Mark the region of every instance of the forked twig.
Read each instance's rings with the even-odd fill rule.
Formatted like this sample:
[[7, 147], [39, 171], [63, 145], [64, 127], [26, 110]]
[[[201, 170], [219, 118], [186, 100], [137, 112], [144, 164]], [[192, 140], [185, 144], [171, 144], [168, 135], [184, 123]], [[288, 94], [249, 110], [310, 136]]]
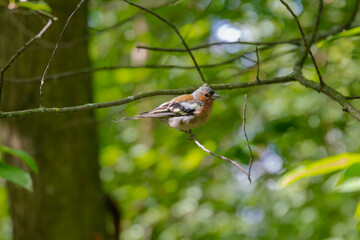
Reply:
[[81, 6], [84, 1], [85, 0], [81, 0], [73, 11], [68, 18], [61, 32], [54, 48], [51, 56], [43, 74], [41, 79], [40, 88], [40, 108], [44, 107], [43, 106], [42, 99], [43, 91], [43, 87], [48, 70], [55, 54], [59, 44], [62, 38], [64, 32], [68, 25], [70, 20], [72, 17]]
[[41, 29], [39, 33], [30, 39], [20, 48], [15, 53], [0, 71], [0, 101], [1, 103], [2, 90], [4, 79], [4, 75], [6, 71], [16, 59], [18, 57], [19, 57], [22, 52], [34, 42], [42, 37], [42, 36], [47, 30], [50, 27], [54, 20], [53, 19], [49, 19], [45, 26]]
[[184, 39], [178, 30], [176, 26], [169, 22], [165, 19], [159, 15], [152, 11], [144, 7], [131, 2], [127, 0], [122, 0], [129, 4], [138, 8], [151, 14], [159, 19], [171, 27], [176, 33], [182, 42], [182, 43], [186, 49], [192, 59], [193, 62], [198, 72], [203, 83], [204, 84], [206, 84], [206, 82], [201, 70], [195, 58], [190, 49], [186, 43]]
[[250, 183], [251, 183], [251, 178], [249, 173], [239, 164], [233, 160], [230, 159], [224, 156], [216, 154], [206, 148], [196, 139], [194, 134], [190, 131], [185, 132], [188, 133], [190, 135], [190, 139], [194, 141], [202, 150], [217, 158], [227, 161], [234, 165], [238, 168], [247, 176]]
[[298, 19], [296, 15], [290, 7], [284, 0], [280, 0], [280, 1], [287, 9], [291, 14], [295, 20], [297, 24], [301, 34], [302, 38], [304, 42], [304, 44], [309, 54], [310, 55], [316, 70], [321, 85], [324, 85], [323, 79], [314, 57], [309, 45], [306, 40], [306, 38], [304, 32]]
[[253, 155], [249, 142], [245, 127], [246, 123], [246, 112], [247, 100], [247, 96], [245, 93], [244, 98], [243, 111], [243, 115], [242, 120], [243, 118], [242, 126], [242, 130], [243, 130], [246, 141], [249, 151], [250, 155], [249, 170], [249, 177], [251, 173], [251, 169], [253, 164]]

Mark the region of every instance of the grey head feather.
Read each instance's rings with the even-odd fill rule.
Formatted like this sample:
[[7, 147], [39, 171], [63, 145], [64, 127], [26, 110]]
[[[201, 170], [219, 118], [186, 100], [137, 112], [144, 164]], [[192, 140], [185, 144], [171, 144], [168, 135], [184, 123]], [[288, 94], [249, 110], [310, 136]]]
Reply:
[[209, 87], [207, 86], [203, 86], [199, 88], [192, 93], [192, 95], [196, 100], [197, 102], [198, 100], [198, 95], [202, 93], [203, 92], [208, 92], [212, 94], [215, 92]]

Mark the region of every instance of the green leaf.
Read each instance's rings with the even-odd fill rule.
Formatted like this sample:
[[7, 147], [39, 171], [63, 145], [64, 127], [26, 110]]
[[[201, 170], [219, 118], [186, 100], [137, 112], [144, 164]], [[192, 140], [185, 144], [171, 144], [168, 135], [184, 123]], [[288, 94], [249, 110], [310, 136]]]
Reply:
[[18, 185], [19, 186], [24, 188], [30, 191], [32, 191], [32, 181], [30, 175], [25, 171], [19, 168], [5, 164], [4, 162], [0, 161], [0, 177], [1, 177], [5, 179]]
[[360, 163], [355, 163], [357, 164], [354, 164], [345, 170], [344, 175], [344, 180], [355, 177], [360, 177]]
[[358, 202], [354, 217], [356, 220], [360, 220], [360, 202]]
[[34, 160], [29, 154], [24, 151], [17, 149], [12, 148], [0, 145], [0, 151], [2, 151], [6, 153], [11, 154], [18, 157], [32, 170], [36, 173], [38, 173], [38, 169]]
[[344, 193], [347, 192], [353, 192], [360, 191], [360, 177], [354, 177], [346, 180], [338, 186], [335, 187], [335, 191]]
[[349, 30], [333, 35], [327, 39], [325, 39], [321, 41], [317, 44], [317, 47], [320, 48], [324, 46], [329, 44], [331, 42], [337, 39], [341, 38], [352, 37], [360, 35], [360, 27], [356, 27]]
[[21, 7], [36, 11], [42, 10], [43, 11], [47, 12], [51, 12], [52, 10], [49, 5], [45, 2], [41, 1], [36, 2], [32, 2], [26, 1], [28, 2], [18, 2], [18, 7]]
[[355, 163], [360, 163], [360, 154], [350, 153], [344, 153], [338, 155], [330, 156], [322, 159], [307, 163], [291, 171], [283, 176], [280, 180], [280, 185], [284, 187], [289, 185], [300, 179], [316, 176], [322, 175], [333, 172], [345, 169], [352, 165], [357, 164]]

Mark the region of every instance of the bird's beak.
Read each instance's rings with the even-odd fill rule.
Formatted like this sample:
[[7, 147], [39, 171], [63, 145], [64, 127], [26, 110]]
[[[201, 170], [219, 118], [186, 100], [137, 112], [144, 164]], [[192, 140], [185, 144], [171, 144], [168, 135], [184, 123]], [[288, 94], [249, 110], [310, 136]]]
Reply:
[[215, 93], [212, 95], [212, 99], [222, 98], [221, 97], [221, 96]]

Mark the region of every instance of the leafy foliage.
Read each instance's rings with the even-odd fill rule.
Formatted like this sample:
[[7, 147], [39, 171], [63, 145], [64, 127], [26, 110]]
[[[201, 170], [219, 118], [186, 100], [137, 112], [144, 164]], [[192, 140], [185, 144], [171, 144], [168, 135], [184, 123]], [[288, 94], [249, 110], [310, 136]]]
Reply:
[[[199, 149], [184, 135], [154, 121], [140, 121], [126, 122], [115, 125], [107, 124], [110, 119], [120, 116], [130, 116], [150, 109], [169, 98], [165, 97], [153, 98], [118, 108], [98, 111], [98, 117], [105, 122], [100, 127], [102, 149], [101, 156], [101, 175], [105, 188], [118, 203], [123, 212], [123, 239], [141, 239], [150, 234], [152, 239], [289, 239], [321, 239], [332, 238], [357, 239], [356, 222], [353, 218], [357, 201], [356, 193], [341, 194], [326, 187], [332, 184], [332, 177], [322, 176], [297, 182], [288, 188], [278, 188], [277, 181], [283, 173], [298, 166], [306, 159], [315, 160], [345, 152], [358, 152], [360, 148], [357, 138], [360, 132], [359, 124], [341, 111], [337, 105], [324, 96], [303, 87], [296, 83], [219, 92], [223, 99], [215, 103], [212, 115], [207, 124], [194, 130], [198, 140], [211, 150], [236, 160], [246, 165], [250, 159], [241, 129], [243, 94], [248, 93], [247, 131], [256, 157], [253, 173], [254, 183], [249, 185], [243, 175], [226, 163], [208, 156]], [[218, 41], [223, 41], [228, 30], [233, 28], [241, 32], [240, 41], [265, 41], [286, 40], [300, 37], [296, 24], [279, 1], [176, 1], [171, 5], [158, 8], [156, 3], [135, 2], [150, 8], [178, 27], [188, 44], [192, 46]], [[181, 42], [169, 27], [148, 14], [144, 14], [118, 28], [96, 35], [91, 40], [90, 51], [95, 67], [117, 64], [156, 64], [193, 65], [187, 53], [167, 52], [155, 52], [135, 49], [139, 44], [157, 47], [182, 48]], [[175, 69], [155, 70], [122, 69], [111, 72], [95, 73], [96, 101], [109, 101], [149, 89], [178, 88], [201, 85], [201, 81], [195, 71]], [[357, 36], [350, 38], [341, 37], [314, 51], [325, 81], [350, 95], [356, 95], [360, 86], [356, 83], [356, 67], [359, 63]], [[298, 53], [294, 46], [286, 44], [260, 50], [260, 78], [264, 79], [290, 73]], [[255, 81], [256, 67], [241, 56], [231, 63], [211, 68], [202, 68], [206, 78], [210, 83], [245, 82]], [[251, 51], [246, 56], [256, 61], [255, 46], [241, 45], [215, 46], [193, 52], [200, 65], [218, 63]], [[92, 7], [90, 22], [91, 26], [98, 29], [105, 28], [136, 14], [138, 10], [129, 6], [120, 4], [117, 9], [109, 13], [105, 4], [100, 2]], [[327, 31], [347, 20], [344, 13], [351, 11], [354, 1], [334, 1], [325, 5], [319, 31]], [[296, 10], [307, 35], [312, 32], [317, 12], [312, 1], [289, 1]], [[303, 72], [309, 79], [317, 79], [312, 62], [307, 60]], [[293, 49], [289, 54], [278, 54]]]
[[[243, 174], [226, 163], [211, 157], [199, 149], [182, 133], [150, 120], [116, 123], [111, 119], [128, 116], [151, 109], [170, 97], [157, 97], [115, 108], [96, 111], [99, 123], [101, 177], [104, 188], [120, 207], [122, 212], [122, 238], [127, 240], [148, 239], [277, 239], [346, 239], [358, 239], [356, 225], [360, 215], [358, 193], [358, 161], [360, 126], [358, 122], [343, 112], [339, 106], [328, 98], [295, 83], [218, 92], [223, 99], [215, 103], [211, 118], [207, 124], [194, 130], [197, 137], [207, 148], [242, 163], [246, 167], [250, 158], [241, 129], [243, 94], [248, 94], [247, 131], [256, 159], [252, 173], [254, 182], [250, 185]], [[232, 40], [255, 41], [273, 41], [300, 38], [299, 32], [294, 21], [278, 0], [215, 1], [171, 1], [164, 4], [157, 1], [135, 1], [141, 5], [150, 8], [178, 27], [189, 46]], [[152, 16], [144, 14], [122, 2], [93, 0], [89, 10], [90, 54], [94, 67], [157, 64], [193, 66], [187, 53], [138, 50], [137, 45], [174, 48], [182, 48], [181, 42], [169, 27]], [[198, 86], [202, 84], [195, 70], [173, 69], [124, 69], [96, 72], [94, 76], [95, 102], [114, 100], [148, 90]], [[325, 82], [346, 95], [359, 95], [358, 67], [360, 63], [358, 27], [331, 36], [314, 46], [313, 50]], [[219, 66], [202, 68], [208, 83], [250, 82], [256, 80], [256, 66], [248, 58], [256, 61], [255, 46], [244, 44], [212, 46], [193, 52], [200, 66], [233, 60]], [[298, 46], [289, 43], [260, 48], [260, 79], [266, 79], [291, 72], [298, 54]], [[319, 32], [325, 32], [344, 24], [354, 7], [355, 1], [325, 1]], [[287, 1], [298, 16], [306, 34], [311, 34], [318, 13], [313, 1]], [[302, 73], [309, 79], [316, 80], [317, 76], [311, 61], [306, 60]], [[292, 187], [282, 188], [277, 184], [282, 175]], [[339, 166], [339, 157], [349, 160]], [[301, 164], [305, 165], [304, 169], [293, 170]], [[352, 25], [359, 26], [358, 16]], [[296, 180], [315, 175], [300, 181]], [[135, 15], [130, 21], [124, 21]], [[355, 100], [354, 106], [360, 106]], [[331, 163], [331, 168], [324, 166]]]
[[[8, 165], [5, 163], [0, 159], [0, 177], [1, 177], [7, 180], [16, 184], [21, 187], [25, 188], [30, 191], [32, 190], [32, 181], [29, 173], [17, 167]], [[35, 162], [33, 158], [27, 153], [21, 150], [8, 147], [4, 146], [0, 146], [0, 152], [2, 152], [13, 155], [17, 157], [23, 161], [30, 169], [36, 173], [38, 173], [38, 170]]]

